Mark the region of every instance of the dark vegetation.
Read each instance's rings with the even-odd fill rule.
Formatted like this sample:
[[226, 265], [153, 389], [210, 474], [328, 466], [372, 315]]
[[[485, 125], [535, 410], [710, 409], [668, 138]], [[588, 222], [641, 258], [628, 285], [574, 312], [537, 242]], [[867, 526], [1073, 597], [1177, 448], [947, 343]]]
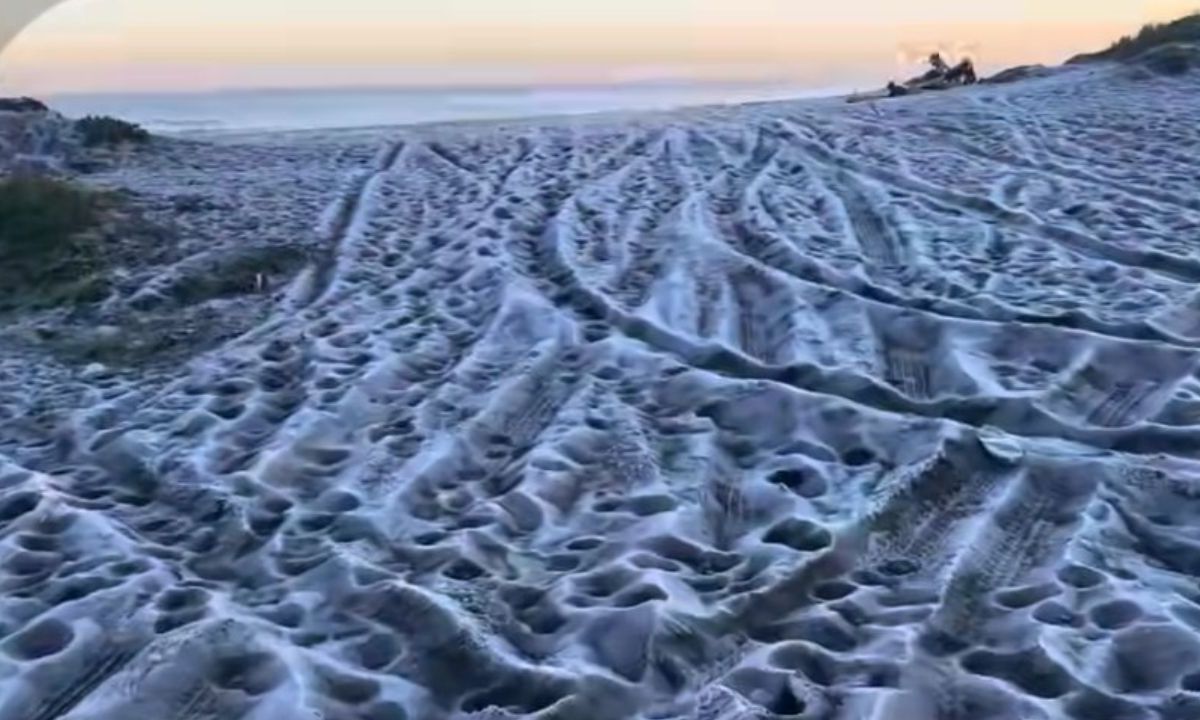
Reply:
[[1151, 49], [1136, 57], [1136, 61], [1140, 67], [1155, 74], [1176, 76], [1186, 74], [1191, 70], [1200, 67], [1200, 45], [1196, 45], [1180, 43], [1174, 43]]
[[[259, 247], [217, 252], [201, 260], [194, 258], [180, 262], [164, 274], [166, 281], [158, 283], [158, 291], [136, 295], [138, 299], [122, 304], [120, 313], [105, 313], [102, 326], [77, 321], [96, 315], [89, 309], [84, 309], [72, 325], [44, 335], [41, 341], [64, 361], [79, 363], [99, 362], [112, 367], [125, 368], [179, 362], [251, 327], [264, 305], [237, 304], [235, 313], [230, 315], [230, 306], [215, 301], [269, 296], [308, 261], [307, 254], [296, 247]], [[129, 296], [129, 287], [114, 287], [114, 297]]]
[[122, 369], [169, 365], [185, 361], [196, 353], [214, 345], [230, 335], [223, 330], [227, 322], [217, 311], [205, 308], [184, 318], [161, 314], [127, 314], [114, 323], [94, 326], [42, 327], [39, 336], [41, 344], [60, 360], [73, 364], [101, 363], [114, 368]]
[[[61, 360], [79, 364], [98, 362], [118, 369], [177, 363], [246, 329], [264, 306], [256, 301], [236, 305], [237, 312], [230, 317], [230, 307], [213, 301], [271, 296], [310, 259], [304, 250], [294, 247], [243, 247], [217, 251], [183, 259], [176, 230], [147, 222], [138, 209], [135, 195], [91, 189], [63, 179], [40, 176], [16, 176], [0, 180], [0, 323], [37, 312], [36, 340]], [[143, 307], [134, 297], [157, 299]], [[141, 292], [157, 285], [158, 292]]]
[[48, 112], [48, 107], [43, 103], [35, 99], [27, 97], [20, 97], [18, 98], [0, 98], [0, 111], [9, 112]]
[[116, 202], [112, 195], [81, 188], [61, 180], [37, 176], [0, 179], [0, 309], [29, 304], [40, 305], [96, 299], [97, 293], [103, 294], [105, 259], [97, 229], [105, 213]]
[[[157, 195], [91, 187], [48, 163], [47, 167], [11, 167], [11, 175], [0, 174], [0, 327], [6, 331], [0, 342], [27, 343], [69, 363], [98, 363], [117, 370], [172, 366], [251, 328], [269, 310], [270, 301], [311, 258], [302, 246], [206, 243], [206, 219], [179, 220], [181, 215], [216, 215], [227, 211], [202, 195], [175, 197], [169, 211]], [[63, 166], [78, 172], [82, 166], [103, 166], [128, 146], [148, 143], [152, 136], [138, 125], [111, 117], [89, 116], [74, 122], [59, 144], [46, 151], [65, 154]], [[28, 98], [0, 99], [0, 113], [46, 113], [46, 105]], [[67, 122], [56, 116], [20, 118], [11, 124], [23, 133], [24, 121], [57, 131]]]
[[[1146, 25], [1135, 35], [1126, 36], [1115, 42], [1108, 48], [1100, 52], [1078, 55], [1068, 60], [1068, 65], [1101, 60], [1129, 60], [1140, 56], [1153, 50], [1180, 43], [1200, 43], [1200, 13], [1195, 13], [1168, 23]], [[1175, 51], [1172, 55], [1179, 58], [1180, 52]]]
[[207, 262], [202, 267], [183, 274], [167, 288], [170, 295], [175, 302], [182, 305], [190, 305], [214, 299], [261, 293], [270, 290], [283, 280], [298, 271], [308, 260], [307, 252], [295, 247], [260, 247], [241, 249], [221, 254]]
[[141, 144], [149, 141], [151, 136], [145, 129], [134, 123], [106, 116], [87, 116], [76, 121], [75, 126], [80, 134], [85, 147], [115, 146], [127, 143]]

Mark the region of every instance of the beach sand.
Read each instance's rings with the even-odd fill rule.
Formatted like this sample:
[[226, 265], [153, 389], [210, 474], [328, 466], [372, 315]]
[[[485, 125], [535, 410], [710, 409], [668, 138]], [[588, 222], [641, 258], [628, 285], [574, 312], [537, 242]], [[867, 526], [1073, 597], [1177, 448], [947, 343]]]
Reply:
[[[288, 286], [269, 289], [254, 322], [192, 359], [145, 372], [70, 367], [0, 338], [0, 720], [535, 718], [587, 719], [1134, 720], [1200, 718], [1200, 167], [1200, 75], [1152, 79], [1100, 64], [1017, 83], [854, 105], [829, 100], [633, 115], [167, 141], [88, 180], [127, 189], [168, 217], [181, 193], [200, 199], [172, 222], [195, 247], [302, 244], [312, 261]], [[234, 325], [243, 304], [220, 310]]]

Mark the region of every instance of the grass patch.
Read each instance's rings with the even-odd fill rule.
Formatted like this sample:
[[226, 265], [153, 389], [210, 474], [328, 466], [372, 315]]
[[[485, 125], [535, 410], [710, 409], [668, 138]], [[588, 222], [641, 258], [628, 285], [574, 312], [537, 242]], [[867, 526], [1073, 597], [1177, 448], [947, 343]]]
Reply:
[[113, 146], [125, 144], [142, 144], [148, 142], [151, 137], [148, 131], [136, 124], [108, 116], [87, 116], [75, 122], [75, 128], [80, 133], [84, 146], [91, 148]]
[[307, 262], [308, 256], [302, 249], [291, 247], [260, 247], [241, 249], [218, 255], [200, 267], [190, 269], [168, 288], [169, 295], [180, 305], [190, 305], [210, 300], [264, 292], [270, 290], [283, 279], [292, 275]]
[[1200, 46], [1179, 43], [1175, 43], [1154, 48], [1141, 54], [1137, 58], [1137, 64], [1143, 68], [1155, 74], [1173, 76], [1184, 75], [1194, 68], [1200, 66]]
[[[61, 361], [80, 365], [95, 362], [119, 368], [144, 366], [156, 363], [168, 363], [191, 356], [196, 345], [205, 346], [204, 328], [196, 328], [193, 323], [169, 316], [147, 316], [130, 315], [120, 319], [118, 324], [64, 327], [43, 338], [44, 343]], [[204, 325], [211, 330], [215, 323], [209, 322]]]
[[1100, 52], [1078, 55], [1068, 60], [1068, 64], [1105, 60], [1126, 60], [1134, 58], [1156, 48], [1177, 43], [1200, 43], [1200, 13], [1194, 13], [1177, 20], [1167, 23], [1144, 25], [1136, 35], [1127, 35], [1115, 42], [1108, 48]]
[[64, 181], [42, 177], [16, 177], [0, 180], [0, 307], [18, 305], [84, 301], [104, 292], [105, 284], [101, 277], [106, 266], [100, 234], [96, 232], [105, 212], [115, 202], [111, 196], [82, 188]]

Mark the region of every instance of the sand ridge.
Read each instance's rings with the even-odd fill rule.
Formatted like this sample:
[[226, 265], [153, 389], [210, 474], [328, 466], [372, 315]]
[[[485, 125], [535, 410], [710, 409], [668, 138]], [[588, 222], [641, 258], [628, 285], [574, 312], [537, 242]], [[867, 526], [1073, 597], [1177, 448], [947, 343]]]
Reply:
[[[192, 191], [231, 194], [243, 209], [307, 217], [323, 248], [261, 326], [153, 381], [117, 374], [80, 375], [9, 354], [0, 371], [0, 720], [195, 718], [395, 720], [409, 718], [1026, 720], [1200, 718], [1200, 442], [1200, 318], [1196, 136], [1200, 120], [1194, 76], [1134, 82], [1088, 68], [1028, 82], [849, 108], [785, 103], [614, 118], [400, 129], [335, 138], [247, 139], [178, 146], [170, 160], [123, 167], [100, 179], [149, 193], [174, 185], [195, 152]], [[306, 176], [303, 146], [330, 142], [338, 156]], [[291, 226], [241, 228], [216, 210], [227, 236]]]

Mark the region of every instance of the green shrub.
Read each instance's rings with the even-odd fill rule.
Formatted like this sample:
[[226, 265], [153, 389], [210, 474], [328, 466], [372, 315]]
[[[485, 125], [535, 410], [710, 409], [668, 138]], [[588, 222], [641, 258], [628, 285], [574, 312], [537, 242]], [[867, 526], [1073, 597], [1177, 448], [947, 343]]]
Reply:
[[147, 142], [150, 138], [150, 134], [139, 125], [107, 116], [87, 116], [75, 122], [76, 129], [80, 132], [85, 147], [112, 146], [127, 143], [141, 144]]
[[1195, 13], [1169, 23], [1149, 24], [1142, 27], [1138, 34], [1122, 37], [1105, 50], [1095, 53], [1078, 55], [1070, 59], [1067, 63], [1078, 63], [1099, 60], [1126, 60], [1136, 57], [1149, 50], [1174, 43], [1193, 43], [1200, 42], [1200, 13]]
[[1185, 74], [1194, 67], [1200, 65], [1200, 47], [1176, 43], [1154, 48], [1138, 56], [1137, 63], [1142, 67], [1156, 74], [1163, 75], [1176, 76]]
[[191, 269], [167, 289], [169, 294], [178, 304], [189, 305], [205, 302], [209, 300], [261, 292], [297, 271], [307, 260], [307, 254], [298, 248], [288, 247], [262, 247], [258, 248], [246, 248], [213, 258], [206, 266]]
[[106, 195], [78, 187], [68, 182], [42, 177], [16, 177], [0, 180], [0, 300], [10, 300], [31, 292], [50, 294], [67, 287], [96, 287], [92, 277], [104, 265], [98, 236], [85, 232], [97, 226], [109, 201]]
[[0, 98], [0, 111], [5, 112], [16, 112], [20, 113], [35, 112], [44, 113], [50, 109], [43, 103], [35, 99], [28, 97], [20, 97], [18, 98]]

